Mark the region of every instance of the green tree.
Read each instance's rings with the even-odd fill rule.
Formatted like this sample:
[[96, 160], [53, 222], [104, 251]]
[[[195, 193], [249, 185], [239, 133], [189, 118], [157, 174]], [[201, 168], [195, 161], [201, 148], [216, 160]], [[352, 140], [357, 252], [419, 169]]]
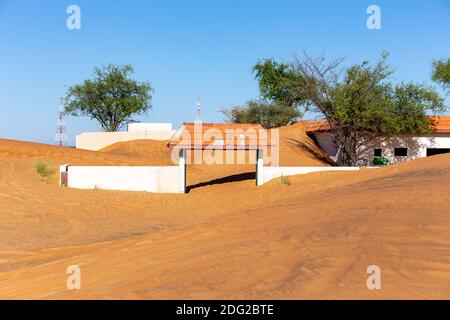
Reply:
[[259, 77], [263, 84], [261, 88], [262, 94], [275, 100], [285, 96], [294, 97], [295, 104], [308, 106], [312, 111], [323, 116], [330, 123], [331, 131], [335, 134], [338, 151], [337, 162], [341, 165], [358, 165], [364, 152], [364, 148], [378, 141], [399, 135], [413, 135], [429, 133], [431, 124], [427, 113], [439, 114], [445, 111], [444, 101], [433, 88], [411, 83], [395, 85], [389, 80], [394, 71], [387, 64], [388, 54], [384, 53], [376, 64], [372, 67], [367, 61], [351, 66], [343, 72], [339, 70], [344, 58], [329, 61], [324, 56], [312, 57], [304, 53], [302, 57], [297, 57], [289, 64], [278, 64], [272, 61], [261, 64], [264, 68], [257, 68], [259, 74], [271, 75], [267, 77]]
[[303, 86], [304, 79], [294, 72], [291, 65], [276, 62], [272, 59], [266, 59], [258, 62], [253, 68], [253, 72], [258, 82], [260, 91], [260, 99], [249, 101], [246, 106], [236, 106], [221, 111], [225, 114], [227, 121], [235, 123], [259, 123], [265, 128], [272, 128], [286, 125], [293, 121], [301, 119], [308, 108], [298, 96], [296, 89]]
[[104, 131], [111, 132], [115, 132], [119, 130], [128, 122], [132, 122], [133, 115], [140, 115], [147, 114], [151, 107], [150, 102], [152, 98], [153, 89], [148, 82], [138, 82], [129, 78], [129, 74], [135, 73], [133, 67], [129, 65], [110, 65], [100, 68], [95, 68], [93, 80], [86, 80], [81, 84], [70, 87], [67, 92], [65, 109], [66, 113], [75, 116], [87, 116], [98, 121]]
[[438, 60], [433, 62], [433, 64], [432, 79], [439, 84], [446, 90], [450, 91], [450, 58]]
[[294, 71], [290, 65], [283, 63], [279, 63], [270, 58], [259, 62], [253, 67], [253, 71], [258, 82], [260, 91], [260, 94], [263, 98], [276, 103], [291, 107], [296, 107], [302, 102], [300, 96], [299, 98], [295, 89], [304, 84], [304, 78], [300, 76]]
[[298, 118], [300, 114], [296, 108], [279, 104], [264, 100], [253, 100], [248, 102], [246, 106], [222, 110], [228, 122], [235, 123], [260, 123], [264, 128], [269, 129], [286, 125], [290, 123], [294, 119]]
[[345, 165], [357, 165], [366, 151], [373, 148], [373, 144], [377, 144], [381, 140], [400, 135], [419, 135], [431, 132], [432, 123], [427, 115], [428, 111], [439, 113], [445, 111], [443, 100], [432, 88], [411, 83], [394, 85], [388, 80], [393, 71], [386, 64], [387, 55], [385, 53], [375, 67], [371, 67], [368, 62], [352, 66], [346, 72], [343, 80], [330, 91], [331, 103], [326, 109], [329, 119], [336, 136], [336, 141], [340, 150], [338, 162]]
[[[292, 64], [280, 63], [272, 59], [267, 59], [258, 62], [253, 68], [253, 71], [258, 82], [261, 97], [279, 106], [285, 106], [291, 109], [293, 108], [297, 110], [295, 117], [290, 120], [294, 120], [303, 118], [304, 114], [309, 111], [310, 106], [309, 102], [299, 90], [307, 85], [307, 80], [304, 76], [300, 74], [294, 69]], [[291, 113], [291, 110], [286, 110], [287, 114]]]

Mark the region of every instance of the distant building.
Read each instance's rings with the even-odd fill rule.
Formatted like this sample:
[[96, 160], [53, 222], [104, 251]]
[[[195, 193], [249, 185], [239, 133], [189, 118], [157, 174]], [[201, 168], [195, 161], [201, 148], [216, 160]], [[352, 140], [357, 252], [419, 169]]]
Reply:
[[[76, 137], [76, 148], [85, 150], [98, 151], [110, 145], [120, 142], [145, 139], [163, 141], [167, 141], [175, 134], [176, 130], [174, 130], [171, 123], [128, 123], [127, 131], [113, 132], [94, 132], [82, 133]], [[199, 97], [196, 104], [196, 111], [195, 124], [202, 124], [203, 122], [201, 115], [201, 103]]]
[[[378, 156], [388, 159], [391, 164], [447, 153], [450, 153], [450, 116], [441, 116], [439, 117], [431, 117], [435, 125], [432, 133], [421, 136], [401, 136], [390, 138], [385, 141], [379, 141], [362, 147], [366, 150], [360, 152], [362, 153], [360, 166], [368, 166], [372, 165], [373, 159]], [[307, 135], [314, 140], [316, 144], [336, 160], [338, 151], [335, 141], [335, 136], [331, 131], [328, 122], [323, 120], [304, 120]]]
[[144, 139], [166, 141], [170, 139], [175, 132], [172, 127], [172, 123], [129, 123], [127, 131], [115, 132], [96, 132], [82, 133], [76, 137], [76, 148], [86, 150], [97, 151], [115, 143], [136, 140]]

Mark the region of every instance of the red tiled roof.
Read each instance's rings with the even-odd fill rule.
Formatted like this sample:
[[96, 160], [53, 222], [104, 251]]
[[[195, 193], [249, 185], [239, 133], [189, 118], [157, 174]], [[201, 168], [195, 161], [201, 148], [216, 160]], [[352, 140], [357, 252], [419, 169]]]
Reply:
[[[433, 124], [433, 132], [440, 133], [450, 133], [450, 116], [431, 116], [429, 117]], [[327, 120], [305, 120], [301, 122], [305, 125], [305, 129], [307, 133], [320, 132], [325, 132], [330, 130], [330, 126]]]
[[320, 132], [330, 131], [330, 126], [327, 120], [305, 120], [301, 122], [305, 125], [305, 129], [307, 133]]
[[269, 142], [270, 140], [270, 133], [258, 124], [234, 124], [212, 123], [204, 123], [200, 124], [192, 123], [184, 123], [180, 129], [179, 128], [169, 141], [168, 147], [175, 148], [198, 149], [228, 149], [251, 150], [272, 146]]
[[433, 123], [433, 131], [439, 133], [450, 133], [450, 116], [431, 116], [430, 118]]

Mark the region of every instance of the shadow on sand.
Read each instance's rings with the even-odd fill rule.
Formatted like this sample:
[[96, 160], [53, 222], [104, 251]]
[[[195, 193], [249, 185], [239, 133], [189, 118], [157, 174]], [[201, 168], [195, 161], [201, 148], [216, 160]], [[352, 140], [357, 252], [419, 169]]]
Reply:
[[[297, 139], [289, 138], [285, 140], [293, 146], [304, 151], [304, 152], [312, 154], [315, 158], [326, 163], [331, 166], [337, 166], [335, 162], [327, 155], [325, 151], [322, 153], [303, 142]], [[315, 142], [318, 148], [320, 149], [318, 142]]]
[[193, 185], [187, 186], [186, 191], [188, 193], [193, 189], [199, 188], [202, 187], [214, 185], [218, 185], [228, 183], [243, 181], [250, 180], [255, 180], [256, 178], [256, 173], [254, 172], [248, 172], [244, 173], [227, 176], [209, 181], [200, 183]]

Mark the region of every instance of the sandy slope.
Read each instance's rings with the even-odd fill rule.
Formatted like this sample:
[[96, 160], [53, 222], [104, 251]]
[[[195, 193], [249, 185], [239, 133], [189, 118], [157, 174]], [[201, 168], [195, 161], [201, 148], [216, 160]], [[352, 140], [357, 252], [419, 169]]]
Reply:
[[[188, 167], [188, 181], [190, 192], [189, 196], [103, 191], [72, 190], [59, 188], [57, 174], [47, 181], [42, 179], [37, 175], [33, 166], [39, 160], [46, 161], [56, 173], [60, 164], [66, 163], [76, 165], [173, 165], [166, 142], [160, 141], [141, 140], [115, 144], [99, 152], [86, 151], [18, 141], [0, 140], [0, 230], [0, 250], [30, 250], [69, 245], [76, 245], [121, 238], [138, 234], [153, 232], [176, 225], [194, 221], [196, 216], [201, 217], [205, 212], [195, 212], [198, 204], [206, 199], [201, 186], [212, 185], [214, 189], [221, 185], [227, 190], [230, 182], [232, 186], [245, 186], [254, 191], [254, 165], [193, 165]], [[315, 159], [301, 148], [302, 143], [309, 143], [309, 139], [303, 134], [300, 126], [295, 126], [301, 130], [286, 130], [281, 136], [281, 161], [296, 159], [299, 165], [324, 165], [321, 160]], [[217, 209], [218, 212], [249, 206], [254, 201], [236, 189], [235, 202]], [[194, 211], [187, 216], [179, 213], [184, 207]], [[212, 197], [207, 196], [211, 201], [211, 206], [215, 206], [219, 194]], [[289, 139], [289, 152], [284, 152], [285, 139]], [[291, 141], [295, 141], [300, 146], [296, 149]]]
[[[207, 167], [199, 166], [191, 168], [190, 182], [193, 187], [188, 195], [163, 195], [106, 191], [90, 191], [62, 189], [56, 185], [56, 177], [47, 182], [37, 177], [32, 166], [36, 160], [43, 159], [55, 165], [65, 162], [76, 164], [125, 165], [153, 164], [159, 160], [147, 155], [146, 148], [158, 151], [160, 146], [138, 142], [139, 147], [114, 147], [99, 153], [62, 149], [50, 146], [0, 140], [0, 298], [313, 298], [450, 298], [450, 161], [447, 155], [417, 161], [382, 169], [348, 173], [321, 173], [290, 178], [291, 186], [278, 185], [275, 181], [257, 189], [251, 176], [252, 166]], [[382, 272], [382, 291], [373, 292], [366, 289], [366, 267], [373, 264], [380, 265]], [[80, 265], [82, 272], [82, 290], [75, 292], [66, 290], [66, 267], [75, 264]], [[300, 161], [322, 163], [302, 147], [297, 156]], [[290, 139], [289, 134], [304, 142], [308, 140], [297, 130], [282, 134], [282, 139]]]
[[[303, 123], [296, 123], [296, 124], [278, 129], [279, 145], [274, 151], [279, 153], [278, 166], [329, 166], [334, 164], [333, 160], [324, 152], [306, 135]], [[235, 165], [190, 165], [188, 169], [188, 183], [193, 189], [211, 183], [215, 184], [230, 181], [254, 179], [254, 174], [255, 168], [254, 164], [255, 152], [251, 151], [244, 154], [245, 164]], [[142, 163], [154, 165], [174, 165], [172, 158], [177, 158], [176, 155], [172, 157], [171, 150], [166, 147], [167, 142], [161, 141], [138, 140], [134, 141], [117, 143], [105, 148], [101, 152], [116, 156], [126, 156], [133, 157], [135, 161], [141, 160]], [[194, 164], [194, 155], [188, 150], [188, 159]], [[224, 154], [216, 158], [226, 164], [226, 159]], [[235, 153], [234, 159], [237, 161], [238, 157]], [[274, 165], [269, 162], [265, 165]]]
[[279, 129], [280, 142], [280, 146], [279, 150], [280, 154], [280, 166], [313, 166], [334, 165], [334, 163], [325, 152], [321, 149], [306, 135], [305, 131], [304, 124], [299, 122], [293, 125], [283, 127]]

